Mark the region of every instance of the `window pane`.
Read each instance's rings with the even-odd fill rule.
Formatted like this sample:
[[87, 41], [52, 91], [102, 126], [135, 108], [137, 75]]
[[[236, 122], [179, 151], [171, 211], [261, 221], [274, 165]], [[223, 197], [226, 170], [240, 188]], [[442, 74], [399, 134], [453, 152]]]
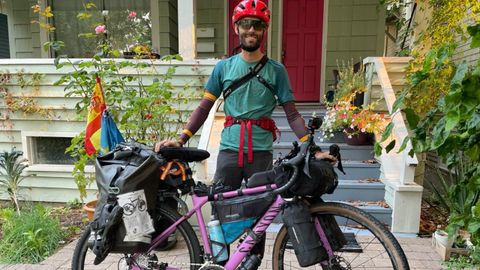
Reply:
[[65, 153], [65, 149], [71, 145], [71, 138], [59, 137], [32, 137], [32, 162], [35, 164], [73, 164], [74, 162], [70, 155]]
[[[150, 0], [125, 1], [121, 0], [101, 0], [88, 1], [95, 4], [97, 8], [91, 9], [87, 12], [93, 16], [85, 20], [81, 20], [77, 18], [78, 14], [86, 11], [83, 5], [83, 1], [52, 0], [52, 7], [54, 15], [54, 24], [56, 28], [54, 39], [65, 42], [65, 47], [57, 54], [80, 58], [93, 56], [97, 50], [97, 46], [107, 39], [112, 48], [123, 52], [132, 46], [137, 44], [151, 46]], [[98, 35], [94, 38], [77, 37], [81, 33], [94, 33], [95, 25], [104, 24], [107, 26], [107, 35]], [[108, 10], [108, 15], [102, 17], [102, 10]], [[136, 13], [135, 18], [129, 16], [131, 11]]]

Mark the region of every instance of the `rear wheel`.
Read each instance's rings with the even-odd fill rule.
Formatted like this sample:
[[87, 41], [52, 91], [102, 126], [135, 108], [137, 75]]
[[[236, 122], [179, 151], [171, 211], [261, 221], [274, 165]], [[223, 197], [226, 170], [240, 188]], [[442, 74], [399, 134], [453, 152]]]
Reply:
[[[312, 214], [322, 220], [326, 220], [333, 215], [348, 243], [335, 252], [328, 265], [321, 265], [322, 269], [333, 270], [356, 269], [390, 269], [409, 270], [408, 262], [402, 249], [395, 237], [377, 220], [369, 214], [357, 208], [346, 204], [336, 203], [323, 203], [312, 206], [310, 210]], [[277, 235], [274, 246], [272, 263], [275, 270], [292, 269], [301, 269], [302, 267], [298, 264], [295, 253], [289, 242], [289, 239], [286, 227], [282, 227]], [[304, 269], [319, 269], [320, 263], [316, 266], [311, 266]]]
[[[140, 269], [161, 269], [162, 264], [166, 264], [174, 269], [198, 269], [202, 261], [201, 248], [196, 235], [190, 224], [186, 220], [178, 225], [175, 232], [176, 238], [174, 245], [166, 247], [162, 246], [153, 252], [140, 254], [136, 260], [133, 260], [131, 254], [126, 254], [110, 253], [103, 262], [98, 265], [93, 264], [95, 257], [93, 253], [88, 247], [88, 242], [91, 232], [90, 226], [87, 226], [76, 246], [72, 260], [72, 270], [95, 269], [132, 269], [133, 265], [140, 267]], [[172, 224], [181, 217], [174, 211], [164, 207], [158, 209], [158, 217], [156, 224]]]

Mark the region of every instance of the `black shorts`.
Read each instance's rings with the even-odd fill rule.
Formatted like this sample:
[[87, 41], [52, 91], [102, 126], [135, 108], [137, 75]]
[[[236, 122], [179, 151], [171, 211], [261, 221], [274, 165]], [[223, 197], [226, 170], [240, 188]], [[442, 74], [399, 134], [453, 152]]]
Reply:
[[240, 187], [243, 179], [247, 180], [253, 174], [271, 169], [273, 164], [273, 153], [270, 151], [257, 151], [253, 152], [253, 163], [247, 163], [247, 153], [244, 153], [244, 164], [243, 168], [238, 167], [238, 152], [231, 150], [221, 150], [217, 158], [217, 165], [214, 177], [214, 183], [221, 183], [236, 189]]

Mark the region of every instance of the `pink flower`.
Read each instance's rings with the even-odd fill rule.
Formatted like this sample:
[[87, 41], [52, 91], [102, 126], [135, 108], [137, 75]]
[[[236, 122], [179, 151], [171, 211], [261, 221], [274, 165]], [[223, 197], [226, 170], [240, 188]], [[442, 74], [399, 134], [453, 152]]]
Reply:
[[137, 15], [138, 14], [134, 11], [130, 11], [132, 12], [129, 12], [128, 17], [131, 18], [135, 18]]
[[95, 33], [98, 34], [105, 33], [106, 29], [106, 26], [104, 25], [98, 25], [95, 29]]

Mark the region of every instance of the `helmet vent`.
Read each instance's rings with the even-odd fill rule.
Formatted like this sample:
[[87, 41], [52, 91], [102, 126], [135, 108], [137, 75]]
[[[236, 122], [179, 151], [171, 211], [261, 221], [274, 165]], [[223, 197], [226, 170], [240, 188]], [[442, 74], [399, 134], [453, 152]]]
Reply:
[[252, 1], [252, 8], [255, 8], [256, 4], [256, 2], [254, 1]]
[[244, 10], [246, 9], [244, 5], [242, 4], [240, 4], [237, 6]]
[[261, 12], [263, 12], [267, 10], [269, 8], [265, 7], [262, 9], [261, 8]]

